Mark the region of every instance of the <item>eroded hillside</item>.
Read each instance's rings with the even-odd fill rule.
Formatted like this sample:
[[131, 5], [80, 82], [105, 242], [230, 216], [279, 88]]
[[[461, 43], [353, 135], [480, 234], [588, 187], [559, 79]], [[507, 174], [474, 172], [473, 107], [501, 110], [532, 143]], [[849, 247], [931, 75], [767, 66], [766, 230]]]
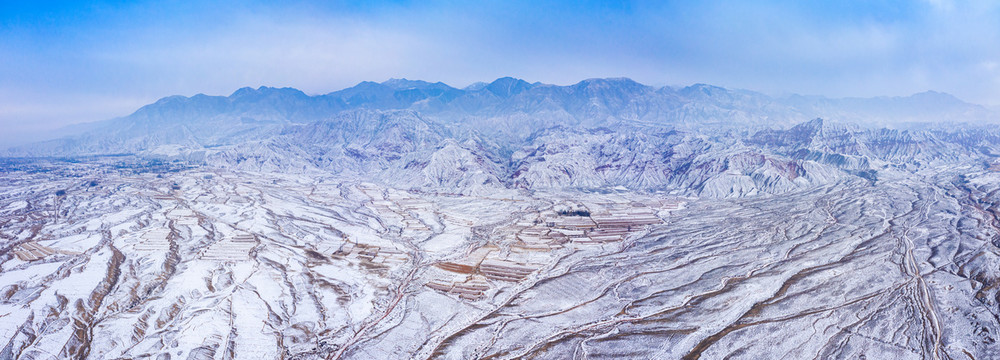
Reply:
[[71, 166], [39, 160], [4, 172], [1, 192], [0, 235], [3, 239], [0, 338], [3, 358], [389, 358], [751, 358], [991, 358], [997, 356], [999, 259], [996, 212], [997, 174], [973, 164], [910, 171], [891, 168], [880, 171], [877, 183], [851, 175], [775, 195], [747, 196], [727, 199], [621, 189], [608, 191], [506, 188], [480, 194], [405, 188], [329, 176], [236, 171], [205, 167], [148, 170], [148, 165], [117, 166], [119, 159], [99, 159]]

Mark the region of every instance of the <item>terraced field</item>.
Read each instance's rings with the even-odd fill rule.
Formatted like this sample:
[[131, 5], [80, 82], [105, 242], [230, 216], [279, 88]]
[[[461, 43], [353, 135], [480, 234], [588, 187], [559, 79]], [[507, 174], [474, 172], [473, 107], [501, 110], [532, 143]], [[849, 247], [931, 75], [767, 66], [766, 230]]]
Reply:
[[858, 177], [780, 195], [729, 199], [685, 197], [665, 193], [507, 190], [490, 196], [434, 193], [342, 179], [195, 169], [166, 174], [122, 174], [102, 177], [99, 186], [86, 185], [79, 177], [26, 172], [4, 174], [0, 182], [0, 261], [0, 358], [447, 358], [809, 358], [986, 359], [1000, 357], [997, 341], [1000, 268], [999, 238], [1000, 176], [980, 167], [904, 172], [884, 171], [877, 186]]

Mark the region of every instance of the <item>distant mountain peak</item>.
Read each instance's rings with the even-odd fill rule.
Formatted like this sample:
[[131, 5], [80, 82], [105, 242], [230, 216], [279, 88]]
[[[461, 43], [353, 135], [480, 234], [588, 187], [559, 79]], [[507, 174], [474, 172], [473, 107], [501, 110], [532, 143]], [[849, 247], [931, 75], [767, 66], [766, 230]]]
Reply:
[[404, 78], [390, 78], [390, 79], [380, 84], [391, 88], [395, 90], [422, 89], [455, 89], [450, 86], [442, 82], [435, 82], [433, 83], [421, 80], [411, 80]]
[[259, 86], [258, 88], [246, 87], [241, 88], [232, 93], [229, 97], [231, 99], [238, 99], [242, 98], [264, 96], [277, 94], [281, 94], [295, 96], [308, 96], [300, 90], [289, 87], [283, 87], [281, 88], [265, 86]]
[[363, 81], [352, 87], [336, 91], [333, 93], [349, 91], [353, 89], [362, 89], [385, 88], [389, 88], [389, 86], [382, 83], [371, 81]]
[[601, 94], [613, 97], [628, 96], [637, 96], [641, 93], [648, 90], [652, 90], [653, 88], [624, 77], [617, 78], [593, 78], [584, 80], [569, 87], [572, 91], [584, 94], [590, 94], [590, 96], [602, 96]]
[[583, 80], [576, 84], [575, 86], [607, 85], [613, 85], [636, 86], [646, 86], [631, 79], [626, 77], [614, 77], [612, 78], [591, 78]]
[[498, 78], [492, 82], [490, 83], [501, 83], [518, 82], [522, 82], [527, 83], [527, 82], [521, 79], [513, 77], [507, 76], [503, 77]]
[[248, 87], [242, 87], [233, 92], [229, 97], [235, 97], [246, 96], [246, 95], [255, 93], [257, 90], [251, 87], [247, 86]]
[[181, 101], [188, 99], [188, 97], [181, 95], [170, 95], [172, 96], [167, 96], [159, 99], [155, 102], [152, 104], [146, 105], [143, 107], [154, 105], [159, 105], [166, 104], [174, 102]]
[[405, 89], [417, 87], [424, 87], [430, 84], [429, 82], [418, 80], [409, 80], [405, 78], [391, 78], [383, 82], [380, 84], [396, 89]]
[[930, 90], [922, 92], [913, 94], [909, 98], [916, 100], [925, 101], [933, 101], [937, 103], [964, 104], [965, 102], [958, 98], [948, 93], [941, 92]]
[[502, 77], [497, 79], [485, 86], [486, 90], [502, 98], [506, 98], [520, 93], [535, 86], [523, 80], [511, 77]]
[[690, 94], [698, 93], [711, 96], [721, 93], [727, 93], [730, 91], [728, 89], [718, 86], [700, 83], [697, 83], [692, 85], [685, 87], [680, 90], [681, 93]]
[[487, 85], [488, 87], [489, 83], [479, 81], [462, 88], [462, 90], [467, 91], [478, 91], [484, 89]]

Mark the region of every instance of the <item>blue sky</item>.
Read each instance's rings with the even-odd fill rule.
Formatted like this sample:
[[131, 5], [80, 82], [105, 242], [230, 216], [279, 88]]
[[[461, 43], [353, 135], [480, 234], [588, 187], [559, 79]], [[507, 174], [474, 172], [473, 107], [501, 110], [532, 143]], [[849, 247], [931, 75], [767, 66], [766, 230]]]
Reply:
[[0, 143], [68, 124], [124, 116], [141, 106], [168, 95], [227, 94], [242, 86], [292, 86], [317, 95], [369, 80], [381, 81], [393, 77], [442, 81], [457, 87], [506, 76], [557, 84], [570, 84], [586, 78], [626, 76], [650, 85], [685, 85], [703, 83], [780, 94], [792, 93], [833, 96], [900, 96], [928, 90], [945, 91], [971, 102], [1000, 106], [1000, 7], [991, 2], [913, 1], [518, 1], [398, 1], [394, 2], [268, 1], [143, 1], [65, 2], [0, 0], [0, 127]]

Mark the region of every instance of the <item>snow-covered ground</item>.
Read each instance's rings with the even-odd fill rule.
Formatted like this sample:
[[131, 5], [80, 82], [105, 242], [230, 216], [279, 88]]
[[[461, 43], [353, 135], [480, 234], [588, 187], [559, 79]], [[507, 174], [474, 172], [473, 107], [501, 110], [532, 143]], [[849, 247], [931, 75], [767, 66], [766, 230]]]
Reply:
[[[1000, 357], [995, 341], [998, 327], [996, 289], [1000, 253], [989, 240], [997, 230], [988, 226], [997, 182], [987, 173], [971, 174], [967, 185], [953, 184], [943, 172], [903, 177], [875, 186], [859, 181], [834, 182], [776, 196], [729, 199], [683, 197], [665, 192], [636, 192], [623, 188], [594, 191], [559, 189], [443, 193], [419, 188], [404, 189], [330, 176], [236, 172], [205, 167], [166, 173], [86, 173], [72, 176], [19, 172], [0, 175], [0, 345], [0, 358], [357, 358], [701, 358], [857, 358]], [[100, 178], [97, 186], [82, 182], [78, 175]], [[970, 206], [969, 196], [984, 201]]]

